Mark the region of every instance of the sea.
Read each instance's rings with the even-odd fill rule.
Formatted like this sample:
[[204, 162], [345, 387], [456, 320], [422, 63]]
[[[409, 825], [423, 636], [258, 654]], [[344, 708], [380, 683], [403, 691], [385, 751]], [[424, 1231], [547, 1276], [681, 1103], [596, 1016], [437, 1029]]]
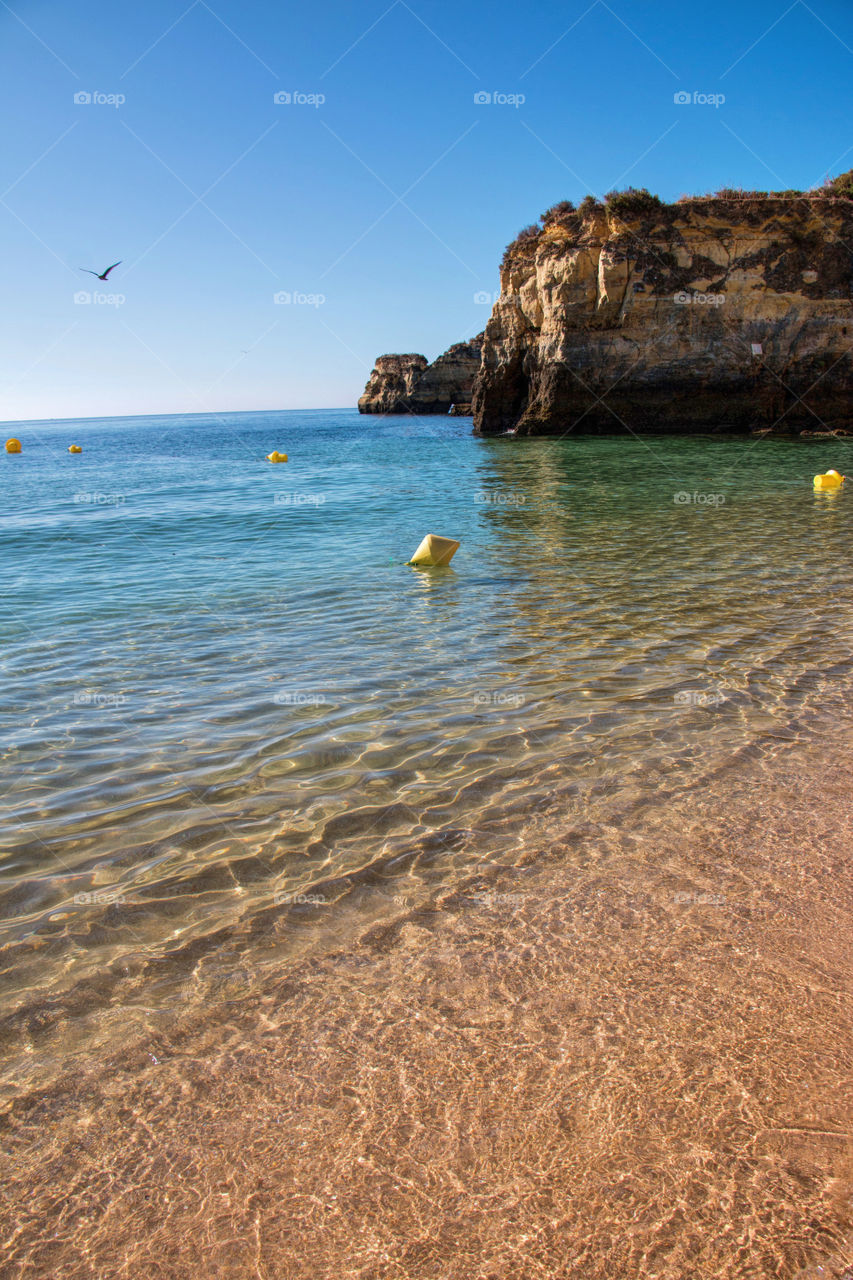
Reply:
[[[424, 955], [411, 929], [441, 915], [474, 931], [459, 948], [476, 956], [476, 921], [504, 938], [490, 962], [495, 973], [530, 946], [531, 903], [564, 904], [539, 941], [601, 965], [642, 966], [657, 938], [676, 948], [643, 988], [666, 1002], [675, 974], [701, 975], [695, 929], [676, 947], [689, 918], [722, 960], [742, 942], [739, 912], [756, 886], [803, 872], [789, 855], [761, 854], [785, 807], [765, 808], [794, 779], [827, 777], [848, 752], [853, 671], [853, 500], [847, 491], [815, 492], [813, 474], [851, 464], [851, 441], [702, 436], [474, 437], [470, 418], [366, 416], [345, 409], [130, 417], [5, 424], [23, 451], [2, 456], [2, 647], [0, 651], [0, 1099], [11, 1108], [133, 1051], [146, 1071], [157, 1070], [182, 1027], [221, 1024], [287, 978], [365, 963], [364, 940], [400, 937], [406, 962], [369, 988], [375, 1012]], [[407, 563], [428, 532], [460, 541], [450, 566], [428, 569]], [[790, 837], [820, 861], [827, 799], [816, 789], [814, 813]], [[729, 834], [679, 843], [710, 809]], [[769, 1009], [801, 1004], [802, 990], [782, 984], [767, 996]], [[658, 837], [668, 849], [668, 881], [650, 850]], [[838, 944], [839, 921], [814, 936]], [[721, 1254], [705, 1274], [730, 1275]], [[782, 1275], [795, 1265], [767, 1254]], [[599, 1275], [593, 1250], [583, 1275]]]

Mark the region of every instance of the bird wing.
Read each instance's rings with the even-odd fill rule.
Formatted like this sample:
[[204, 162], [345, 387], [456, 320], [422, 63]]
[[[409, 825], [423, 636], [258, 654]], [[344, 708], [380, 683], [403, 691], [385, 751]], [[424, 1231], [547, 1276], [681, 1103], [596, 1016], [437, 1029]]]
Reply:
[[116, 266], [120, 264], [122, 260], [120, 260], [113, 264], [105, 270], [103, 274], [103, 278], [106, 278], [109, 274]]
[[90, 269], [79, 268], [82, 270], [87, 273], [93, 274], [100, 278], [99, 273]]

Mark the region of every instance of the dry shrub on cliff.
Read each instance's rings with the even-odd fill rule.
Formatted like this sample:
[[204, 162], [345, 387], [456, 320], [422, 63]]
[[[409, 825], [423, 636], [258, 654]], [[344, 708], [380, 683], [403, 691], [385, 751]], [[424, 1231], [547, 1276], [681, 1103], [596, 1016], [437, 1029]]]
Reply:
[[595, 213], [603, 210], [604, 206], [598, 199], [591, 195], [587, 195], [581, 201], [578, 207], [578, 213], [583, 217], [591, 216]]
[[809, 194], [813, 196], [828, 198], [853, 198], [853, 168], [833, 179], [829, 179], [819, 188]]
[[[516, 251], [526, 246], [530, 249], [535, 248], [544, 229], [561, 224], [578, 226], [578, 221], [606, 211], [624, 219], [633, 218], [650, 218], [667, 207], [658, 196], [643, 188], [630, 187], [621, 191], [614, 190], [606, 194], [603, 202], [591, 194], [584, 197], [577, 207], [569, 200], [560, 201], [549, 207], [540, 217], [540, 224], [532, 224], [522, 229], [505, 251], [502, 265], [506, 265]], [[681, 194], [676, 201], [679, 205], [713, 201], [731, 204], [753, 204], [765, 201], [778, 200], [853, 199], [853, 168], [835, 178], [826, 180], [820, 187], [805, 192], [798, 189], [786, 189], [778, 191], [764, 191], [725, 187], [717, 191], [698, 195]]]
[[539, 237], [541, 230], [538, 224], [530, 224], [519, 232], [515, 238], [507, 247], [503, 256], [502, 266], [506, 264], [516, 250], [526, 245], [534, 247]]
[[563, 200], [553, 205], [540, 215], [540, 221], [544, 227], [568, 220], [576, 214], [575, 206], [571, 201]]
[[629, 187], [623, 191], [610, 191], [605, 198], [607, 211], [623, 218], [647, 217], [652, 216], [662, 208], [662, 202], [658, 196], [651, 193], [645, 188], [637, 189], [633, 187]]
[[717, 191], [712, 198], [725, 201], [763, 200], [768, 198], [768, 191], [747, 190], [740, 188], [729, 188], [725, 187]]

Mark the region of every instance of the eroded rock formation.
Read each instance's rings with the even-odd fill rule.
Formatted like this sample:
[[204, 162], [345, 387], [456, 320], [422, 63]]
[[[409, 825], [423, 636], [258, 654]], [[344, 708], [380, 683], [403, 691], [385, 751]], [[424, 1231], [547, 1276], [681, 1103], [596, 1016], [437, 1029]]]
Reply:
[[501, 294], [487, 326], [472, 406], [478, 433], [561, 434], [571, 431], [826, 431], [853, 426], [853, 202], [848, 199], [802, 197], [755, 200], [697, 199], [666, 205], [652, 199], [636, 213], [596, 204], [581, 216], [569, 207], [540, 228], [530, 228], [508, 248], [501, 271]]
[[386, 354], [378, 357], [364, 391], [358, 402], [359, 413], [394, 413], [405, 412], [405, 406], [416, 384], [428, 366], [427, 358], [421, 354]]
[[358, 402], [359, 413], [387, 413], [446, 414], [453, 406], [470, 408], [475, 376], [479, 368], [483, 334], [467, 342], [454, 344], [430, 365], [422, 354], [392, 355], [379, 356], [363, 393]]

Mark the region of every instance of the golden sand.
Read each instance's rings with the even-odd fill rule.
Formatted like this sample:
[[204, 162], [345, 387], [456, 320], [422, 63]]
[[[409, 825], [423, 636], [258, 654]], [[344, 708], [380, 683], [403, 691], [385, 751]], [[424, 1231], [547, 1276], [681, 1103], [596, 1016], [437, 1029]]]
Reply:
[[755, 751], [719, 779], [671, 793], [532, 851], [525, 868], [492, 873], [338, 952], [302, 965], [253, 994], [240, 995], [47, 1091], [17, 1100], [3, 1122], [3, 1277], [319, 1280], [521, 1280], [571, 1276], [584, 1280], [712, 1280], [853, 1277], [853, 1149], [850, 1102], [853, 887], [850, 874], [849, 756], [823, 745]]

